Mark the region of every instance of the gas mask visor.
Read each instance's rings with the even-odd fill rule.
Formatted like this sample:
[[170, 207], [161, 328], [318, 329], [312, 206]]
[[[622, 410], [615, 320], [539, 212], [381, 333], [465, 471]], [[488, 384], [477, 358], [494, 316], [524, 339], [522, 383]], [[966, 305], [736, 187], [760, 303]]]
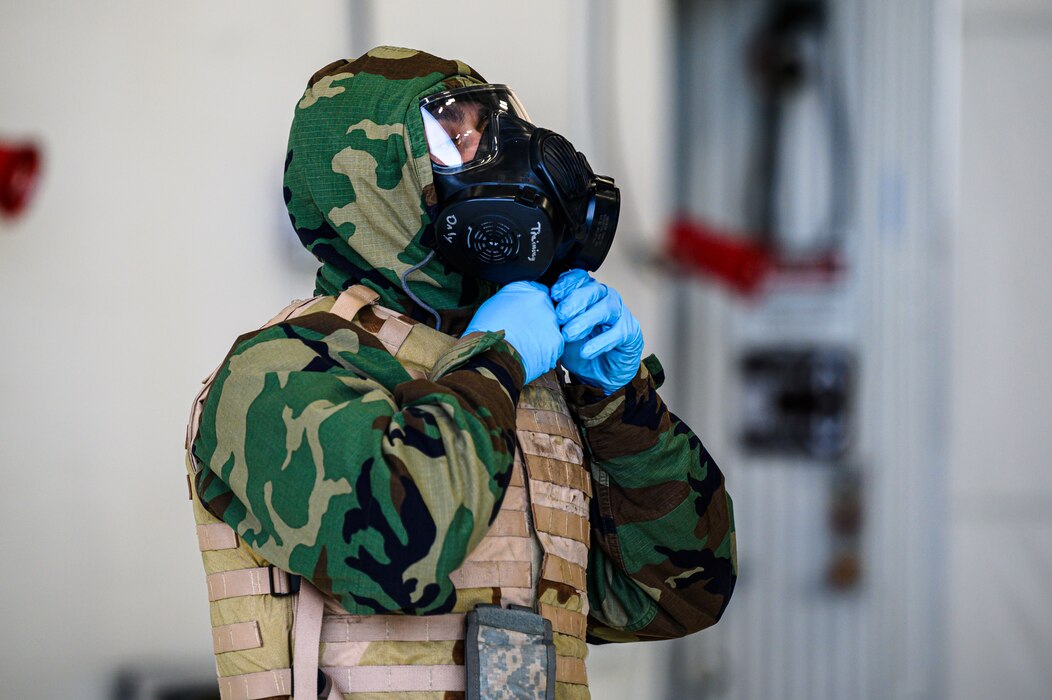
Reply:
[[496, 157], [499, 147], [496, 129], [489, 128], [496, 114], [504, 113], [529, 122], [529, 116], [512, 90], [504, 85], [478, 85], [437, 93], [421, 100], [421, 114], [433, 167], [438, 171], [451, 173], [466, 170], [485, 163]]

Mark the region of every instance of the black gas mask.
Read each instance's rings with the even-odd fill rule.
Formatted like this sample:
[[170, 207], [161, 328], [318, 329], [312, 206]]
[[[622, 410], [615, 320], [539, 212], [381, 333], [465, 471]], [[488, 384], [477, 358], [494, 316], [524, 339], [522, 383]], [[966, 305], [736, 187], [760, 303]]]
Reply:
[[613, 179], [595, 174], [584, 156], [559, 134], [534, 126], [514, 94], [504, 85], [483, 85], [442, 92], [421, 100], [421, 109], [431, 157], [439, 211], [434, 223], [433, 246], [442, 258], [462, 273], [501, 284], [522, 280], [539, 280], [551, 284], [562, 272], [574, 268], [596, 271], [607, 255], [616, 230], [621, 197]]

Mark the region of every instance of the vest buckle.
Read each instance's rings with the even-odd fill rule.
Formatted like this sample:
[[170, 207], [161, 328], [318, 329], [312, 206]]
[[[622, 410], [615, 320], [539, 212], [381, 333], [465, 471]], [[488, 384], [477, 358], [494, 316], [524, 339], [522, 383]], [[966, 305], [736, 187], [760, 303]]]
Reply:
[[287, 572], [272, 565], [268, 565], [268, 575], [270, 586], [270, 594], [276, 597], [285, 597], [299, 593], [301, 577]]

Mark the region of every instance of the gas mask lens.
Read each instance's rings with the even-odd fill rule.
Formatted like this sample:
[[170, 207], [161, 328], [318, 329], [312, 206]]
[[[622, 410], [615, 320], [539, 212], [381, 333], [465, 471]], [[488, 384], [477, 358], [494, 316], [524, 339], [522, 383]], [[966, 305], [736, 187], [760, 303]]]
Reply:
[[490, 128], [492, 120], [502, 112], [528, 121], [528, 116], [513, 92], [504, 85], [485, 85], [438, 93], [421, 100], [421, 114], [432, 162], [437, 169], [453, 172], [484, 163], [496, 155], [498, 144], [495, 129]]
[[421, 111], [432, 164], [433, 181], [438, 208], [433, 217], [432, 245], [445, 262], [465, 274], [502, 284], [520, 280], [551, 279], [570, 267], [597, 270], [609, 249], [616, 228], [620, 198], [612, 178], [595, 175], [587, 161], [564, 136], [533, 125], [513, 93], [501, 84], [460, 88], [421, 99]]

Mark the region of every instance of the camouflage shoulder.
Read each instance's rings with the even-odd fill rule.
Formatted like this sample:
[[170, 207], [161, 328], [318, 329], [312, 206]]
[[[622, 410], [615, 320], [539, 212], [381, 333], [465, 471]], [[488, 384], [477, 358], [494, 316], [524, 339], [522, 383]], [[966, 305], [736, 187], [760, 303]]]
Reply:
[[645, 374], [650, 376], [655, 388], [660, 388], [664, 383], [665, 379], [665, 375], [663, 367], [655, 354], [651, 354], [642, 360], [642, 366]]
[[437, 360], [431, 372], [431, 380], [437, 380], [466, 363], [473, 358], [487, 351], [495, 351], [502, 354], [506, 354], [521, 363], [521, 359], [517, 352], [511, 345], [504, 341], [504, 331], [472, 333], [465, 336]]

